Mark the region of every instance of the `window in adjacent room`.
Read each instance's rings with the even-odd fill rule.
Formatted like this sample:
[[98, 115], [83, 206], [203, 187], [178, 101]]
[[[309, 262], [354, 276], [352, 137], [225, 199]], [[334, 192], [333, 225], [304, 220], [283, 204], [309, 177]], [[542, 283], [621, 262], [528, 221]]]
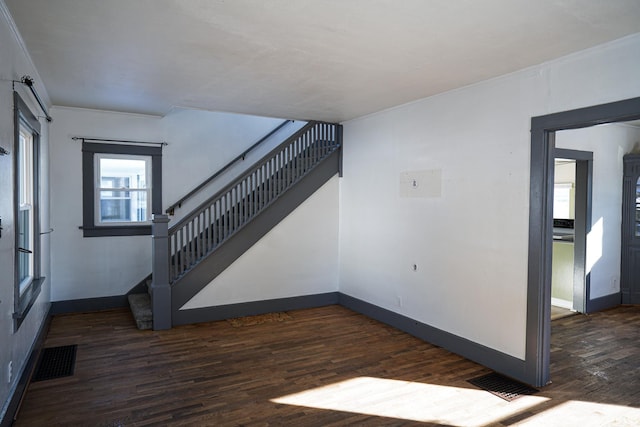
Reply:
[[83, 149], [83, 223], [84, 237], [140, 235], [151, 234], [150, 225], [153, 213], [161, 213], [161, 148], [130, 145], [106, 144], [83, 142]]

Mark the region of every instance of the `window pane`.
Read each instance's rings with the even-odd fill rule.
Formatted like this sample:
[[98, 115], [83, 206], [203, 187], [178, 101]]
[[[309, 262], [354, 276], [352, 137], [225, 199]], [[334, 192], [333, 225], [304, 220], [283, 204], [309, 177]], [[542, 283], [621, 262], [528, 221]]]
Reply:
[[573, 211], [574, 193], [573, 184], [569, 183], [554, 183], [554, 190], [553, 218], [560, 219], [574, 219]]
[[150, 213], [150, 194], [151, 158], [146, 156], [134, 156], [98, 154], [97, 158], [96, 193], [96, 219], [98, 223], [118, 225], [123, 225], [127, 223], [148, 222]]
[[147, 213], [147, 191], [118, 191], [100, 190], [100, 222], [141, 222], [148, 220]]
[[19, 201], [20, 205], [32, 205], [33, 201], [33, 136], [25, 129], [21, 128], [19, 135], [19, 170]]
[[20, 293], [21, 295], [30, 283], [33, 276], [33, 240], [31, 223], [32, 223], [32, 209], [19, 210], [18, 227], [18, 247], [21, 248], [17, 253], [18, 259], [18, 272], [20, 287]]
[[[129, 188], [130, 177], [108, 177], [102, 176], [100, 186], [103, 189], [111, 188], [116, 189], [125, 189]], [[113, 197], [114, 192], [103, 192], [103, 196]], [[128, 191], [127, 196], [128, 198]]]
[[18, 198], [19, 202], [17, 222], [18, 244], [17, 259], [17, 263], [19, 287], [19, 292], [21, 296], [31, 283], [34, 276], [34, 253], [35, 248], [34, 235], [35, 224], [34, 219], [34, 144], [33, 135], [26, 129], [20, 125], [19, 134], [18, 161]]
[[133, 193], [132, 208], [135, 213], [135, 217], [134, 221], [147, 221], [151, 219], [148, 214], [147, 209], [148, 204], [147, 197], [148, 193], [145, 191], [137, 191]]
[[[146, 176], [146, 172], [147, 161], [143, 159], [130, 159], [108, 158], [100, 158], [100, 184], [102, 188], [124, 188], [143, 189], [147, 188]], [[103, 180], [107, 180], [109, 185], [104, 185]]]

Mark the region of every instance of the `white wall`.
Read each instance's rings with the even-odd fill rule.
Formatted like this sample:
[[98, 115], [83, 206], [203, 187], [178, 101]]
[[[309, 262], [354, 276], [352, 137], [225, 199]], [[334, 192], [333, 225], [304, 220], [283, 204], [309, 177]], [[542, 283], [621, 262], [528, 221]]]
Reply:
[[[46, 99], [46, 93], [42, 87], [36, 71], [18, 39], [7, 16], [6, 6], [0, 0], [0, 146], [10, 152], [10, 155], [0, 156], [0, 216], [3, 228], [0, 240], [0, 419], [4, 417], [5, 406], [13, 392], [35, 339], [48, 311], [49, 305], [51, 278], [49, 267], [49, 235], [42, 235], [41, 240], [41, 274], [47, 278], [44, 283], [41, 292], [18, 331], [14, 333], [13, 319], [14, 305], [15, 231], [13, 195], [14, 179], [13, 161], [15, 152], [14, 142], [13, 105], [12, 80], [19, 80], [24, 74], [29, 75], [36, 80], [36, 88], [41, 96]], [[41, 174], [42, 178], [40, 203], [41, 229], [47, 231], [49, 224], [49, 206], [47, 158], [48, 154], [48, 128], [45, 120], [41, 120]], [[35, 115], [42, 115], [37, 104], [28, 90], [18, 83], [16, 89]], [[12, 362], [13, 372], [12, 379], [8, 378], [8, 363]]]
[[[163, 182], [163, 199], [165, 207], [174, 203], [194, 187], [212, 175], [247, 148], [281, 124], [283, 120], [263, 117], [183, 109], [174, 109], [161, 120], [166, 140], [172, 142], [163, 149], [163, 174], [166, 178]], [[197, 195], [175, 212], [174, 221], [178, 220], [242, 172], [307, 122], [297, 121], [287, 125], [250, 153], [244, 160], [237, 163]]]
[[237, 303], [333, 292], [338, 291], [338, 202], [339, 178], [335, 176], [296, 209], [186, 304], [182, 309], [188, 309]]
[[623, 155], [631, 152], [634, 146], [640, 142], [640, 128], [619, 124], [611, 124], [588, 128], [556, 132], [556, 147], [593, 152], [592, 225], [592, 230], [587, 239], [587, 272], [590, 272], [591, 300], [620, 291], [621, 241], [621, 217], [623, 170]]
[[[525, 357], [530, 126], [531, 116], [640, 96], [640, 35], [634, 36], [521, 71], [345, 123], [344, 180], [334, 179], [226, 271], [189, 304], [198, 306], [338, 290], [519, 358]], [[164, 206], [276, 125], [276, 121], [246, 116], [176, 110], [164, 118], [54, 107], [49, 141], [44, 150], [50, 157], [51, 233], [52, 270], [43, 292], [18, 333], [12, 333], [13, 222], [11, 186], [0, 185], [0, 215], [5, 229], [0, 244], [0, 376], [0, 399], [6, 399], [12, 386], [4, 377], [8, 360], [13, 360], [16, 373], [27, 354], [48, 307], [49, 287], [54, 301], [124, 294], [150, 271], [150, 240], [147, 236], [83, 238], [81, 231], [81, 146], [71, 136], [169, 141], [163, 160]], [[14, 37], [3, 15], [0, 21], [0, 145], [12, 151], [11, 81], [25, 74], [38, 75]], [[404, 171], [416, 175], [429, 190], [416, 197], [404, 197], [413, 190], [400, 186]], [[11, 182], [13, 174], [10, 157], [0, 157], [0, 183]], [[286, 269], [288, 256], [297, 261], [294, 268]], [[238, 284], [254, 287], [238, 292]], [[301, 247], [290, 242], [300, 236]]]
[[[163, 205], [164, 209], [278, 125], [283, 120], [243, 115], [176, 109], [164, 117], [150, 116], [60, 107], [50, 110], [54, 120], [51, 127], [51, 165], [52, 225], [56, 230], [52, 238], [52, 272], [53, 276], [52, 301], [59, 301], [119, 295], [123, 295], [151, 272], [151, 236], [85, 238], [78, 227], [82, 225], [82, 171], [81, 142], [70, 139], [74, 136], [145, 141], [166, 141], [170, 145], [163, 147]], [[189, 212], [194, 202], [177, 211], [174, 220]], [[253, 161], [249, 158], [235, 168], [238, 172]], [[286, 130], [290, 132], [302, 124], [295, 124]]]
[[[340, 291], [521, 359], [525, 356], [528, 248], [530, 121], [533, 116], [640, 96], [640, 35], [636, 35], [515, 73], [405, 105], [345, 123], [344, 178], [341, 183], [340, 216]], [[400, 197], [400, 175], [405, 172], [441, 171], [440, 192], [428, 197]]]
[[125, 293], [151, 272], [151, 254], [149, 236], [83, 238], [82, 223], [82, 142], [70, 139], [75, 136], [150, 141], [164, 141], [164, 135], [159, 117], [54, 107], [52, 110], [50, 169], [51, 187], [51, 223], [55, 231], [52, 235], [52, 301], [57, 301], [120, 295]]

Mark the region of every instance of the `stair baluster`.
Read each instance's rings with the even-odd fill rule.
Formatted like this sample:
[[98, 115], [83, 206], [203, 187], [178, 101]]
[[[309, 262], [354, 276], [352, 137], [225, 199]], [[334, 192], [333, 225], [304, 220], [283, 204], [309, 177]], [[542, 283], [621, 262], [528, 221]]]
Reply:
[[173, 287], [202, 261], [213, 253], [235, 234], [276, 201], [285, 192], [291, 188], [325, 159], [341, 148], [341, 130], [338, 125], [319, 122], [310, 122], [248, 169], [234, 182], [226, 186], [167, 231], [168, 216], [154, 215], [153, 227], [154, 233], [153, 280], [152, 284], [153, 322], [154, 329], [169, 329], [172, 324], [171, 292]]

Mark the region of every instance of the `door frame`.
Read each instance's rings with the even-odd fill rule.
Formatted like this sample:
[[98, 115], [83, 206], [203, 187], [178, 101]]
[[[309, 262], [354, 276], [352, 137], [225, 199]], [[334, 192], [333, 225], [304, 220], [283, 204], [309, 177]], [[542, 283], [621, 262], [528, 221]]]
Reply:
[[535, 117], [531, 119], [530, 199], [529, 212], [528, 271], [525, 366], [525, 379], [531, 384], [538, 386], [545, 386], [550, 381], [550, 330], [551, 278], [553, 215], [553, 188], [555, 149], [555, 132], [561, 130], [584, 128], [596, 125], [640, 119], [640, 97]]
[[638, 184], [640, 180], [640, 154], [635, 153], [625, 155], [624, 160], [622, 211], [621, 267], [620, 285], [621, 304], [636, 304], [640, 303], [640, 294], [635, 288], [632, 283], [633, 271], [632, 266], [637, 259], [633, 259], [634, 252], [638, 253], [637, 247], [640, 240], [637, 235], [636, 228], [636, 196]]
[[576, 165], [575, 178], [575, 193], [574, 252], [573, 293], [572, 301], [573, 309], [581, 313], [587, 313], [588, 308], [587, 303], [590, 293], [590, 274], [586, 270], [587, 235], [591, 231], [592, 219], [592, 196], [593, 152], [569, 149], [554, 148], [554, 160], [558, 158], [574, 160]]

